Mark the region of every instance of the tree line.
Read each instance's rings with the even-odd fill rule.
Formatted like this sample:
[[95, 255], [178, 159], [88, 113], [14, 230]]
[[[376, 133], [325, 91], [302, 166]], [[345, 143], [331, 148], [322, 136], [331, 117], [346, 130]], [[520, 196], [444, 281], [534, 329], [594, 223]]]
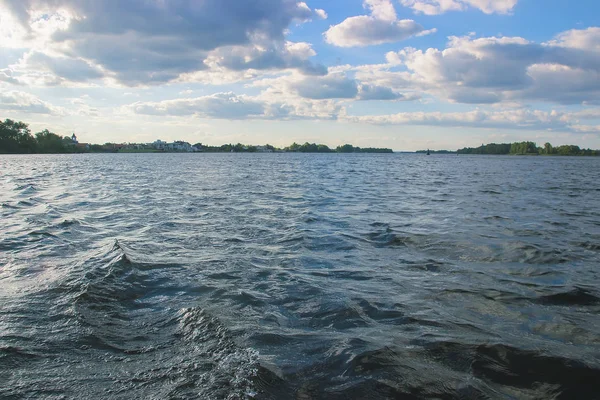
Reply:
[[552, 155], [575, 156], [600, 156], [600, 150], [582, 149], [578, 146], [574, 145], [568, 145], [554, 146], [549, 143], [545, 143], [543, 147], [538, 147], [535, 142], [527, 141], [522, 142], [506, 143], [497, 144], [493, 143], [473, 148], [467, 147], [457, 151], [458, 154], [478, 154], [501, 155]]
[[269, 144], [262, 146], [245, 145], [240, 143], [234, 144], [226, 144], [219, 146], [208, 146], [198, 142], [194, 146], [200, 149], [204, 152], [257, 152], [263, 150], [274, 152], [289, 152], [312, 153], [393, 153], [393, 149], [381, 148], [363, 148], [347, 144], [341, 145], [333, 149], [323, 144], [309, 143], [299, 144], [294, 142], [292, 145], [282, 148], [275, 147]]
[[9, 119], [0, 122], [0, 154], [10, 154], [61, 153], [105, 152], [108, 150], [103, 146], [95, 144], [84, 146], [79, 146], [68, 136], [61, 136], [46, 129], [33, 134], [26, 123], [19, 121], [14, 121]]
[[72, 146], [73, 142], [70, 137], [62, 137], [56, 134], [46, 130], [32, 134], [27, 124], [7, 119], [4, 121], [0, 121], [0, 153], [52, 153], [75, 152], [76, 148]]
[[347, 144], [338, 146], [334, 149], [329, 148], [328, 146], [323, 144], [309, 143], [307, 142], [301, 145], [294, 142], [293, 144], [283, 149], [285, 151], [290, 152], [313, 153], [386, 153], [393, 153], [393, 150], [385, 148], [363, 148]]
[[[22, 154], [45, 153], [71, 153], [94, 152], [117, 152], [123, 150], [117, 145], [108, 143], [104, 145], [93, 144], [85, 145], [79, 145], [68, 136], [63, 137], [46, 129], [40, 132], [33, 134], [26, 123], [8, 119], [0, 122], [0, 153], [15, 153]], [[264, 146], [245, 145], [240, 143], [234, 144], [226, 144], [219, 146], [208, 146], [197, 142], [194, 146], [204, 152], [256, 152], [260, 150], [289, 152], [314, 153], [393, 153], [392, 149], [380, 148], [361, 148], [347, 144], [331, 149], [325, 144], [307, 143], [301, 144], [294, 143], [287, 147], [280, 149], [268, 144]]]

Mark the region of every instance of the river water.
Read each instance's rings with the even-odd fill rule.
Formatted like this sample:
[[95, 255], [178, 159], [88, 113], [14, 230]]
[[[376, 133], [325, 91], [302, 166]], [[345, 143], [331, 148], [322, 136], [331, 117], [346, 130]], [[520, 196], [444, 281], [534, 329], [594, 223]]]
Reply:
[[397, 154], [112, 154], [0, 156], [0, 398], [83, 399], [489, 399], [599, 399], [600, 388], [600, 158], [468, 156]]

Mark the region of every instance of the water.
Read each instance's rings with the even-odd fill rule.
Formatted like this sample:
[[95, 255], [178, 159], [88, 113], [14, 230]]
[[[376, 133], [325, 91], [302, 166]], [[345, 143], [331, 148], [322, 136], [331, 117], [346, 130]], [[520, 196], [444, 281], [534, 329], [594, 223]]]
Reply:
[[600, 399], [600, 158], [581, 158], [393, 155], [212, 154], [0, 156], [0, 398], [87, 399], [343, 399], [426, 398], [449, 399]]

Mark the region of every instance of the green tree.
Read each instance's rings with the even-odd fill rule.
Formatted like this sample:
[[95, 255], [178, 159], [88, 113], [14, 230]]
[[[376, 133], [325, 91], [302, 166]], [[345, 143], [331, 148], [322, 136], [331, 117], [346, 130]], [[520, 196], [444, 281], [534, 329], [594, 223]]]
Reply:
[[510, 150], [510, 154], [520, 155], [529, 154], [538, 154], [538, 149], [535, 143], [527, 141], [528, 142], [518, 142], [512, 143]]
[[570, 156], [583, 154], [579, 146], [573, 145], [564, 145], [562, 146], [558, 146], [556, 149], [556, 154], [561, 155]]
[[548, 155], [553, 154], [554, 148], [553, 150], [553, 146], [549, 143], [547, 141], [544, 145], [544, 147], [542, 153], [546, 155]]
[[36, 140], [38, 144], [38, 151], [42, 153], [61, 153], [73, 151], [65, 145], [65, 141], [60, 136], [45, 129], [42, 131], [35, 134]]
[[285, 149], [286, 151], [295, 152], [299, 151], [300, 145], [295, 142], [293, 144], [286, 148]]
[[18, 122], [8, 119], [7, 118], [4, 122], [0, 121], [0, 153], [34, 153], [37, 149], [37, 144], [30, 131], [27, 124], [20, 121]]
[[349, 144], [343, 144], [345, 145], [339, 146], [336, 149], [337, 152], [344, 153], [353, 153], [354, 151], [354, 146], [353, 146]]

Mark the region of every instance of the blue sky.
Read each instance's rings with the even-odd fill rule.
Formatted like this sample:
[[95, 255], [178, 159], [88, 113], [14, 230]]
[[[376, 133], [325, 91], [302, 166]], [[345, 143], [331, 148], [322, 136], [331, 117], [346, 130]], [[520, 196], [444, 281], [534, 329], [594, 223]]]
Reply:
[[159, 139], [219, 144], [233, 142], [284, 146], [293, 142], [348, 143], [405, 150], [427, 148], [452, 149], [484, 143], [527, 140], [600, 148], [600, 3], [590, 0], [379, 0], [202, 0], [0, 0], [0, 118], [23, 120], [35, 131], [46, 128], [64, 135], [75, 132], [83, 142], [149, 142]]

